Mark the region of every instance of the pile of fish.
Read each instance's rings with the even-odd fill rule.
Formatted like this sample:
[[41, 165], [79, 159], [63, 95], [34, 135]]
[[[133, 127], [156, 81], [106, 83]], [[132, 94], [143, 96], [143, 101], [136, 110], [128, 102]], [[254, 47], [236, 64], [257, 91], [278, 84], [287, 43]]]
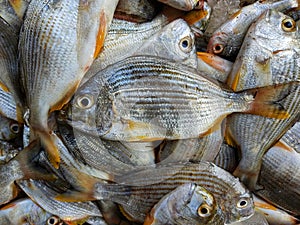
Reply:
[[0, 225], [61, 225], [65, 224], [118, 225], [140, 224], [147, 225], [265, 225], [287, 225], [300, 224], [300, 76], [300, 3], [296, 0], [127, 0], [0, 0]]

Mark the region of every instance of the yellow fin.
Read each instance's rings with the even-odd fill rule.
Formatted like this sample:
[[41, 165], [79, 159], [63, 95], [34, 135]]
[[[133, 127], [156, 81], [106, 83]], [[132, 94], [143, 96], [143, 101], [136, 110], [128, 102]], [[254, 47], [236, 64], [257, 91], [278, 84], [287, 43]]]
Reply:
[[245, 113], [249, 113], [266, 117], [271, 118], [282, 119], [286, 119], [290, 117], [290, 115], [281, 103], [284, 99], [288, 98], [291, 94], [295, 94], [299, 86], [299, 82], [289, 82], [291, 83], [270, 86], [248, 90], [247, 92], [254, 97], [254, 101], [252, 103], [250, 109]]
[[212, 134], [210, 133], [214, 133], [214, 132], [221, 129], [223, 120], [227, 117], [225, 116], [221, 116], [223, 117], [218, 118], [214, 125], [205, 132], [199, 135], [199, 137], [203, 137]]
[[93, 58], [96, 59], [100, 53], [104, 44], [105, 37], [106, 33], [107, 26], [107, 22], [104, 10], [102, 10], [100, 14], [100, 24], [99, 29], [97, 35], [96, 44]]
[[7, 86], [2, 83], [1, 81], [0, 83], [0, 88], [5, 92], [10, 92], [10, 91]]
[[279, 147], [281, 149], [291, 152], [293, 151], [293, 148], [289, 146], [285, 143], [279, 140], [274, 146]]
[[189, 25], [192, 25], [200, 20], [204, 18], [208, 15], [208, 12], [204, 10], [195, 10], [191, 11], [185, 15], [184, 14], [183, 18]]

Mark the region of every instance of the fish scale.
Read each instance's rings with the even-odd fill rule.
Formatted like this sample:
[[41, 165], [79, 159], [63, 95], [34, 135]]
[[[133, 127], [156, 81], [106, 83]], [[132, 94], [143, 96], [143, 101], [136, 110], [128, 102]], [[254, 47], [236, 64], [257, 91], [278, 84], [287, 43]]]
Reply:
[[[93, 195], [95, 199], [110, 199], [120, 204], [125, 212], [135, 220], [142, 222], [147, 212], [165, 195], [180, 185], [192, 182], [204, 188], [215, 197], [217, 203], [224, 211], [228, 223], [240, 220], [253, 214], [253, 204], [250, 194], [238, 180], [227, 172], [210, 163], [202, 163], [196, 164], [187, 164], [185, 165], [171, 164], [160, 166], [135, 172], [134, 171], [119, 177], [115, 177], [116, 184], [107, 184], [95, 183]], [[242, 210], [235, 209], [237, 203], [240, 199], [244, 199], [249, 204]], [[156, 174], [160, 174], [159, 178]]]

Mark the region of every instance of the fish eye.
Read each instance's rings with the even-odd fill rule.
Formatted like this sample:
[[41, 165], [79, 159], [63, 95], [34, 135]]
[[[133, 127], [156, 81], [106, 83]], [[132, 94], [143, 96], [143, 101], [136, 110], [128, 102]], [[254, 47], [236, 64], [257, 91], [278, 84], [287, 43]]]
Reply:
[[191, 37], [189, 36], [182, 38], [179, 43], [179, 46], [182, 51], [186, 53], [189, 53], [192, 49], [193, 42]]
[[295, 31], [296, 27], [296, 25], [295, 21], [291, 18], [287, 18], [283, 20], [281, 24], [283, 30], [288, 32]]
[[11, 132], [13, 132], [15, 134], [19, 133], [20, 129], [19, 124], [15, 123], [11, 123], [13, 124], [10, 124], [10, 128]]
[[54, 216], [52, 216], [48, 218], [47, 221], [47, 225], [58, 225], [60, 221], [58, 217]]
[[244, 198], [240, 199], [237, 203], [237, 207], [240, 208], [244, 208], [248, 206], [248, 200]]
[[198, 209], [198, 215], [201, 217], [207, 217], [211, 215], [211, 211], [212, 211], [211, 207], [206, 204], [202, 204]]
[[84, 95], [82, 96], [78, 96], [78, 99], [77, 97], [76, 102], [79, 108], [83, 109], [87, 109], [91, 108], [94, 103], [94, 101], [93, 96], [89, 95]]
[[221, 44], [216, 44], [213, 46], [213, 50], [214, 54], [219, 54], [223, 52], [224, 48], [225, 47]]

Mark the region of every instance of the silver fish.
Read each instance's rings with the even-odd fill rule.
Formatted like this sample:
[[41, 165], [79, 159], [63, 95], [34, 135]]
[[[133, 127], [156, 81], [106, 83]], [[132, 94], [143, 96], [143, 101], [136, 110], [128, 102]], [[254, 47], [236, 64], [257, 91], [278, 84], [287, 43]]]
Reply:
[[217, 205], [213, 196], [205, 189], [200, 186], [193, 183], [187, 183], [179, 186], [175, 189], [166, 195], [154, 206], [149, 214], [144, 221], [144, 225], [163, 225], [167, 224], [188, 225], [224, 225], [224, 216], [221, 209]]
[[51, 161], [57, 168], [60, 160], [57, 147], [55, 143], [57, 138], [48, 126], [48, 113], [60, 109], [71, 97], [77, 88], [82, 78], [100, 52], [103, 45], [104, 39], [112, 19], [113, 13], [118, 1], [117, 0], [85, 1], [76, 0], [71, 2], [67, 0], [49, 1], [31, 0], [26, 13], [22, 31], [20, 34], [19, 46], [21, 70], [21, 77], [26, 96], [26, 102], [29, 109], [29, 123], [34, 136], [38, 139], [46, 150]]
[[[64, 223], [57, 217], [56, 219], [53, 214], [49, 213], [32, 201], [31, 199], [27, 198], [22, 198], [24, 199], [19, 199], [15, 201], [11, 202], [7, 205], [1, 208], [0, 209], [0, 223], [4, 225], [4, 224], [23, 225], [27, 224], [44, 225], [48, 225], [52, 224], [55, 225], [59, 225], [59, 222], [61, 225]], [[55, 220], [57, 220], [52, 223], [51, 219]]]
[[28, 180], [26, 181], [19, 181], [18, 184], [27, 195], [36, 202], [40, 205], [48, 212], [54, 215], [56, 215], [60, 218], [65, 221], [71, 221], [69, 222], [80, 220], [87, 219], [91, 216], [102, 216], [101, 212], [95, 204], [91, 202], [63, 202], [55, 200], [55, 196], [59, 193], [53, 188], [48, 186], [41, 181]]
[[107, 184], [97, 182], [93, 177], [81, 179], [81, 191], [74, 190], [70, 190], [62, 194], [57, 196], [57, 199], [64, 201], [83, 201], [95, 199], [104, 199], [114, 201], [122, 206], [122, 210], [129, 219], [136, 221], [143, 222], [147, 214], [151, 209], [162, 197], [182, 184], [193, 182], [201, 186], [213, 195], [225, 216], [225, 224], [244, 220], [254, 213], [254, 208], [252, 198], [250, 193], [238, 180], [229, 173], [211, 163], [203, 162], [195, 164], [181, 164], [177, 163], [155, 167], [144, 168], [119, 177], [115, 177], [116, 184]]
[[244, 220], [240, 222], [236, 222], [229, 224], [232, 225], [269, 225], [269, 224], [265, 217], [261, 213], [257, 212], [255, 212], [254, 215], [251, 216], [245, 220]]
[[290, 116], [283, 110], [281, 105], [276, 105], [276, 99], [284, 99], [296, 90], [297, 85], [293, 84], [252, 90], [241, 93], [236, 93], [222, 88], [212, 80], [199, 74], [190, 68], [169, 60], [150, 56], [136, 56], [128, 58], [108, 67], [94, 76], [77, 91], [67, 111], [72, 126], [78, 129], [105, 139], [127, 141], [152, 141], [166, 139], [174, 139], [197, 138], [206, 134], [221, 124], [222, 120], [229, 114], [235, 112], [245, 112], [285, 119]]
[[265, 216], [267, 220], [270, 225], [283, 225], [281, 224], [288, 225], [294, 225], [299, 224], [300, 220], [296, 218], [286, 212], [263, 200], [255, 195], [253, 195], [255, 210]]
[[109, 65], [117, 62], [130, 56], [139, 49], [145, 40], [149, 38], [162, 29], [165, 24], [169, 23], [167, 17], [161, 14], [157, 16], [151, 21], [143, 23], [135, 23], [117, 19], [113, 19], [108, 31], [104, 44], [102, 51], [94, 61], [90, 68], [85, 75], [81, 83], [83, 83], [95, 74]]
[[[228, 80], [229, 85], [237, 91], [245, 90], [251, 88], [269, 85], [276, 85], [299, 80], [300, 63], [299, 58], [300, 43], [298, 38], [299, 34], [299, 29], [291, 18], [281, 13], [274, 10], [267, 10], [249, 29], [239, 55], [233, 66], [231, 77], [235, 72], [235, 77]], [[300, 87], [297, 87], [294, 93], [284, 100], [282, 99], [280, 104], [289, 111], [290, 117], [285, 120], [274, 119], [252, 115], [230, 115], [227, 120], [228, 124], [226, 134], [228, 144], [238, 146], [241, 150], [242, 154], [242, 158], [237, 169], [235, 170], [234, 175], [239, 177], [251, 189], [261, 188], [256, 184], [260, 168], [262, 156], [298, 119], [299, 111], [299, 99]], [[289, 24], [293, 27], [288, 28]]]
[[201, 0], [157, 0], [165, 4], [169, 4], [168, 5], [180, 10], [188, 11], [194, 9], [200, 9], [202, 6]]
[[277, 1], [271, 0], [269, 1], [258, 1], [250, 5], [244, 7], [239, 11], [234, 14], [230, 19], [219, 27], [213, 34], [209, 41], [207, 48], [208, 52], [223, 56], [230, 57], [235, 57], [238, 53], [239, 49], [242, 44], [245, 35], [250, 25], [264, 12], [269, 9], [274, 9], [280, 11], [286, 10], [291, 8], [298, 7], [298, 0], [283, 0]]

